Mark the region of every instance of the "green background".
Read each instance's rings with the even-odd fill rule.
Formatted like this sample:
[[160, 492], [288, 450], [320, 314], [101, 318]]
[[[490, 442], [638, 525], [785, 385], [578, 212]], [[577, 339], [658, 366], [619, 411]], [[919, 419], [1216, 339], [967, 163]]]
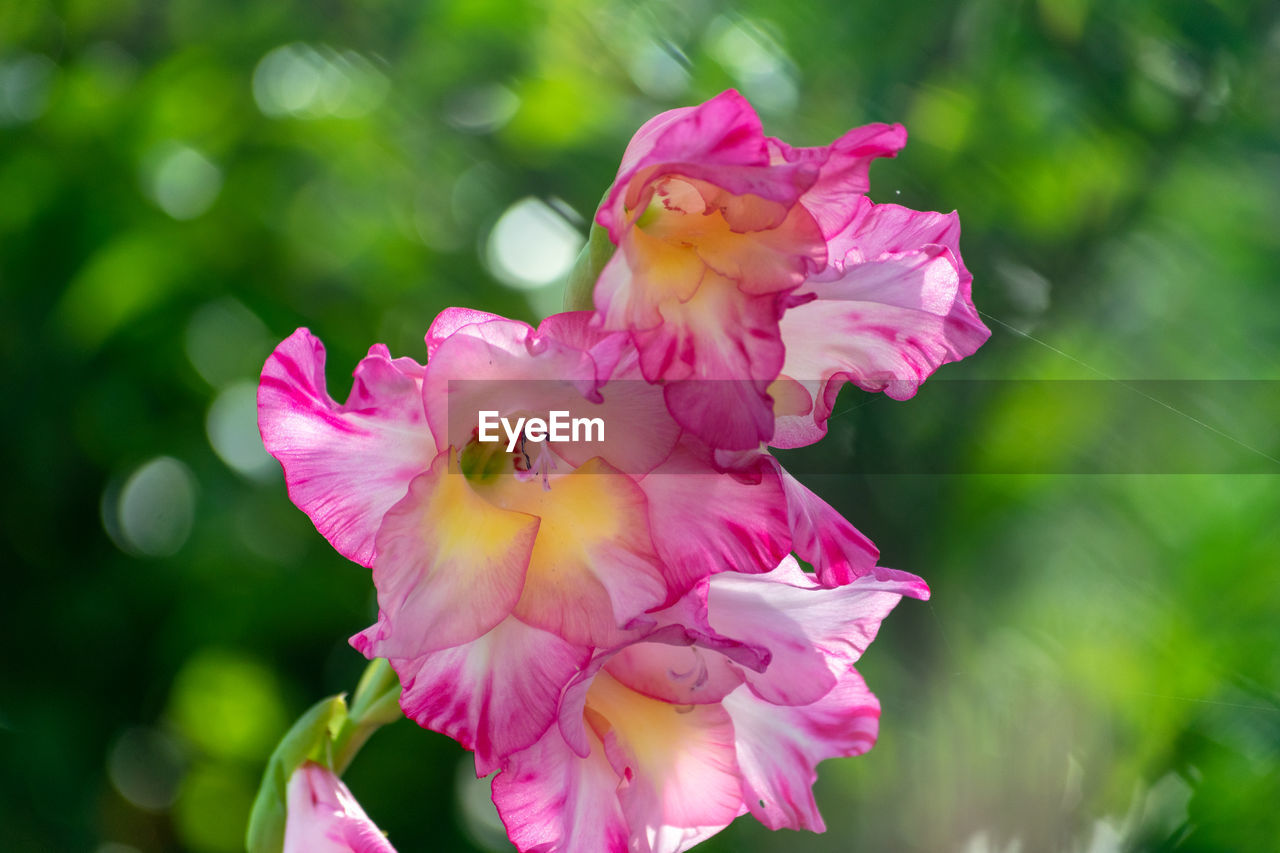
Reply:
[[[960, 213], [976, 302], [995, 335], [905, 403], [845, 391], [827, 443], [792, 457], [796, 470], [882, 547], [883, 563], [925, 576], [934, 599], [900, 604], [861, 666], [884, 705], [881, 742], [868, 756], [823, 764], [816, 793], [831, 830], [825, 835], [773, 834], [743, 817], [704, 849], [813, 851], [1272, 850], [1280, 830], [1280, 316], [1280, 7], [1273, 3], [971, 0], [967, 2], [713, 2], [153, 0], [5, 0], [0, 6], [0, 310], [3, 396], [4, 680], [0, 693], [0, 847], [21, 851], [235, 851], [264, 760], [290, 721], [319, 697], [353, 687], [363, 662], [344, 639], [372, 622], [376, 608], [366, 571], [338, 557], [287, 499], [279, 473], [255, 454], [252, 385], [271, 346], [302, 324], [329, 346], [331, 391], [345, 398], [351, 367], [373, 341], [423, 361], [422, 333], [439, 309], [462, 304], [534, 321], [559, 303], [553, 276], [611, 178], [630, 134], [651, 114], [737, 86], [759, 107], [768, 132], [796, 144], [823, 145], [855, 123], [900, 120], [912, 135], [903, 154], [872, 168], [872, 199]], [[457, 745], [403, 721], [376, 735], [346, 776], [356, 795], [401, 851], [500, 849]]]

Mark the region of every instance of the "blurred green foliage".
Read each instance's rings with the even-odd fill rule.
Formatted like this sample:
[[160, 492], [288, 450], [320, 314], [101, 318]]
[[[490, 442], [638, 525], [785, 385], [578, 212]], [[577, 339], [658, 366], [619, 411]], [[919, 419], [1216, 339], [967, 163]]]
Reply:
[[[823, 144], [855, 123], [902, 120], [913, 136], [900, 158], [874, 166], [872, 198], [961, 213], [976, 300], [996, 334], [987, 346], [904, 403], [847, 393], [809, 481], [879, 544], [886, 564], [919, 572], [933, 584], [932, 602], [901, 604], [862, 666], [884, 706], [881, 742], [866, 758], [824, 764], [816, 790], [831, 830], [824, 836], [775, 835], [742, 819], [706, 850], [1265, 850], [1280, 832], [1280, 620], [1280, 393], [1280, 6], [1227, 0], [992, 0], [871, 2], [443, 0], [324, 3], [192, 0], [8, 0], [0, 5], [0, 344], [5, 370], [3, 531], [10, 581], [1, 606], [9, 647], [0, 702], [0, 834], [8, 851], [238, 850], [252, 796], [275, 739], [316, 698], [353, 688], [364, 661], [344, 643], [376, 615], [367, 571], [343, 562], [288, 502], [279, 473], [255, 443], [251, 383], [273, 343], [305, 324], [330, 345], [330, 382], [341, 399], [352, 365], [373, 341], [424, 360], [423, 331], [440, 308], [463, 304], [530, 320], [556, 309], [562, 272], [633, 130], [650, 115], [736, 85], [759, 107], [769, 132], [797, 144]], [[401, 851], [500, 849], [455, 744], [403, 721], [376, 735], [345, 777]], [[1200, 380], [1182, 397], [1075, 405], [1032, 382], [972, 383], [962, 396], [931, 388], [957, 379]], [[1113, 450], [1118, 435], [1152, 453], [1137, 474]], [[1254, 380], [1244, 397], [1214, 391], [1220, 380]], [[950, 459], [943, 473], [882, 462]], [[1224, 461], [1198, 468], [1201, 441]]]

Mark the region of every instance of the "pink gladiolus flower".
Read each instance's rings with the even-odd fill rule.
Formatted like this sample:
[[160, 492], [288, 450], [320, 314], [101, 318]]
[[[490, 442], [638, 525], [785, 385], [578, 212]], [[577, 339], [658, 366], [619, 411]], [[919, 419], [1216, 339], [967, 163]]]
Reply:
[[746, 449], [773, 435], [773, 414], [768, 389], [783, 368], [784, 344], [778, 323], [799, 286], [828, 266], [827, 243], [846, 227], [866, 186], [870, 160], [895, 154], [906, 139], [901, 126], [875, 125], [854, 129], [827, 147], [798, 149], [764, 136], [758, 116], [737, 92], [728, 91], [697, 107], [672, 110], [650, 120], [638, 131], [625, 152], [619, 173], [596, 218], [619, 249], [603, 270], [595, 288], [595, 304], [604, 329], [628, 331], [639, 350], [645, 379], [665, 384], [668, 402], [677, 421], [717, 448]]
[[493, 783], [493, 797], [513, 841], [523, 853], [585, 853], [635, 851], [674, 853], [688, 849], [748, 810], [770, 828], [825, 829], [811, 792], [819, 760], [863, 753], [875, 743], [880, 707], [852, 666], [875, 636], [880, 622], [903, 594], [927, 597], [924, 584], [861, 578], [839, 589], [820, 588], [790, 558], [765, 575], [719, 574], [707, 580], [668, 611], [656, 614], [660, 625], [640, 639], [599, 654], [568, 686], [560, 703], [559, 723], [529, 748], [514, 754]]
[[[427, 334], [428, 365], [390, 357], [384, 346], [374, 347], [358, 367], [351, 397], [340, 406], [325, 391], [323, 346], [305, 330], [297, 331], [268, 358], [259, 392], [260, 423], [266, 446], [283, 464], [291, 497], [339, 551], [372, 569], [380, 607], [378, 622], [351, 640], [364, 655], [389, 658], [402, 681], [401, 706], [409, 717], [474, 749], [481, 774], [497, 769], [503, 756], [532, 744], [551, 725], [559, 692], [595, 649], [621, 644], [653, 622], [647, 613], [673, 602], [703, 576], [725, 570], [765, 571], [790, 549], [782, 480], [768, 465], [746, 466], [734, 476], [718, 474], [709, 459], [688, 454], [658, 388], [641, 381], [627, 339], [591, 328], [587, 312], [552, 316], [538, 328], [478, 312], [454, 309], [441, 314]], [[481, 442], [477, 412], [491, 410], [506, 418], [544, 416], [556, 409], [602, 418], [608, 428], [598, 440]]]
[[370, 820], [345, 784], [330, 770], [309, 760], [299, 766], [290, 777], [287, 788], [287, 809], [283, 853], [395, 853], [394, 849], [374, 823]]
[[877, 124], [855, 128], [825, 147], [795, 148], [764, 134], [758, 117], [740, 94], [729, 90], [699, 106], [668, 111], [645, 123], [627, 147], [617, 178], [596, 217], [618, 248], [602, 271], [593, 293], [598, 321], [604, 329], [628, 332], [638, 350], [645, 379], [662, 384], [675, 420], [714, 447], [732, 450], [751, 449], [763, 441], [785, 448], [813, 442], [823, 433], [834, 397], [845, 380], [903, 399], [940, 364], [970, 355], [989, 333], [977, 318], [969, 293], [970, 276], [960, 260], [956, 217], [871, 204], [865, 197], [871, 160], [895, 156], [907, 137], [902, 126]]

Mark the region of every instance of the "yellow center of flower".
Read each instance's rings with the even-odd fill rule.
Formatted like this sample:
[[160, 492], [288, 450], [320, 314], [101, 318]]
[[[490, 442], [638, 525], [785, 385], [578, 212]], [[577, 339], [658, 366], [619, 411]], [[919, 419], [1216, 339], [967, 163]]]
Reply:
[[603, 670], [596, 675], [588, 692], [584, 720], [602, 741], [608, 731], [613, 730], [627, 745], [643, 770], [655, 769], [669, 762], [673, 753], [679, 753], [681, 737], [687, 733], [688, 727], [682, 718], [691, 711], [690, 706], [676, 705], [646, 696], [625, 686], [607, 672]]

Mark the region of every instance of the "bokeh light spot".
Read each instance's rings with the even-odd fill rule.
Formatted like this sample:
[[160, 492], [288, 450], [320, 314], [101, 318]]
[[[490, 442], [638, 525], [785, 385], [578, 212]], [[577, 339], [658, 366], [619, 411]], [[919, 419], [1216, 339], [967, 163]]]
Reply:
[[763, 112], [782, 113], [793, 109], [798, 99], [795, 65], [777, 40], [770, 33], [771, 27], [763, 21], [720, 16], [711, 23], [706, 36], [708, 53], [731, 74], [757, 109]]
[[210, 406], [206, 419], [206, 432], [211, 445], [219, 457], [231, 468], [244, 476], [255, 479], [267, 479], [280, 469], [264, 448], [257, 425], [257, 384], [252, 381], [241, 381], [228, 386], [219, 393]]
[[909, 121], [913, 133], [928, 143], [948, 151], [961, 150], [969, 137], [975, 106], [973, 100], [964, 93], [945, 89], [929, 87], [919, 91], [912, 105]]
[[218, 650], [204, 650], [188, 660], [176, 678], [171, 697], [170, 714], [179, 731], [189, 740], [207, 754], [221, 758], [255, 760], [265, 757], [283, 732], [286, 720], [273, 672], [259, 663], [242, 655]]
[[271, 337], [268, 328], [250, 309], [234, 298], [226, 297], [202, 306], [192, 313], [185, 330], [184, 345], [189, 360], [201, 377], [212, 386], [220, 387], [232, 381], [257, 376], [271, 348]]
[[535, 198], [527, 197], [515, 203], [502, 214], [490, 234], [487, 244], [487, 261], [491, 270], [501, 281], [517, 289], [536, 289], [552, 284], [567, 273], [586, 240], [562, 215], [549, 205]]
[[[106, 524], [107, 528], [125, 552], [154, 557], [170, 556], [178, 551], [187, 540], [193, 524], [196, 492], [195, 478], [185, 464], [171, 457], [162, 456], [151, 460], [134, 471], [124, 484], [115, 503], [114, 524]], [[104, 497], [104, 516], [111, 513], [111, 502]]]
[[628, 68], [631, 78], [645, 93], [654, 98], [667, 99], [675, 98], [686, 91], [690, 83], [690, 78], [687, 70], [688, 60], [679, 49], [669, 43], [661, 44], [652, 40], [642, 41], [632, 55]]
[[466, 89], [456, 94], [448, 106], [445, 117], [450, 125], [461, 131], [478, 134], [491, 132], [503, 126], [513, 117], [520, 105], [520, 98], [507, 87], [499, 83]]
[[163, 811], [174, 803], [183, 771], [183, 757], [179, 745], [171, 738], [156, 730], [140, 727], [127, 730], [117, 739], [108, 756], [108, 775], [116, 790], [129, 802], [142, 809], [150, 811]]
[[357, 118], [367, 114], [382, 104], [390, 90], [390, 81], [374, 63], [364, 56], [352, 50], [338, 51], [325, 46], [314, 47], [301, 42], [277, 47], [266, 54], [255, 69], [252, 86], [255, 101], [263, 115], [274, 118], [289, 117], [311, 119], [330, 117]]
[[85, 262], [62, 294], [55, 310], [56, 321], [67, 338], [86, 349], [96, 347], [127, 322], [162, 303], [188, 280], [185, 276], [191, 259], [183, 255], [180, 244], [161, 231], [134, 228], [98, 247]]
[[168, 142], [151, 153], [143, 167], [143, 183], [148, 196], [163, 210], [176, 220], [191, 220], [206, 212], [215, 201], [222, 187], [222, 172], [216, 165], [197, 150], [181, 143]]
[[244, 849], [244, 835], [252, 802], [254, 782], [247, 774], [233, 766], [213, 764], [195, 768], [184, 781], [175, 809], [176, 824], [185, 846], [198, 853], [238, 853]]
[[30, 122], [39, 117], [45, 111], [56, 66], [49, 58], [38, 54], [23, 54], [0, 62], [0, 126]]

